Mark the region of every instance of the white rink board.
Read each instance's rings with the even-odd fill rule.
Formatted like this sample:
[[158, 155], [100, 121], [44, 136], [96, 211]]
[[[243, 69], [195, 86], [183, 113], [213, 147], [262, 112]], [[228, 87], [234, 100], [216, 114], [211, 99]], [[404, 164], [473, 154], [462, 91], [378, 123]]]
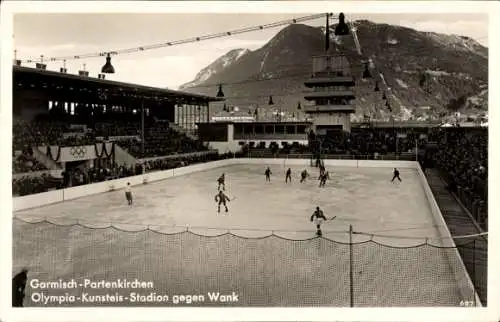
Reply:
[[13, 197], [13, 211], [18, 211], [43, 206], [74, 199], [124, 188], [128, 181], [133, 186], [140, 185], [145, 183], [158, 181], [181, 175], [195, 172], [225, 166], [232, 160], [228, 159], [193, 165], [175, 169], [155, 172], [113, 180], [80, 186], [46, 192], [37, 194], [18, 197]]

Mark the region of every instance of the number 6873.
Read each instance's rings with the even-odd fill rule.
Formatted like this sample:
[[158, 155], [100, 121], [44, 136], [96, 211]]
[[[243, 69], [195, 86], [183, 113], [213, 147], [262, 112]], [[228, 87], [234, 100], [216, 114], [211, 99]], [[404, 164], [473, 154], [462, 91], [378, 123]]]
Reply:
[[475, 306], [475, 302], [473, 301], [466, 301], [462, 300], [461, 302], [460, 300], [460, 307], [473, 307]]

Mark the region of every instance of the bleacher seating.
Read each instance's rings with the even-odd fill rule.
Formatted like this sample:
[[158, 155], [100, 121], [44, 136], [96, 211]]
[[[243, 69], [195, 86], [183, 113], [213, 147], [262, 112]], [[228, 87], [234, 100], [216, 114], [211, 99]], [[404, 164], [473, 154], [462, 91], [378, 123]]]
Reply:
[[15, 151], [13, 154], [12, 169], [13, 173], [21, 173], [38, 171], [42, 170], [46, 170], [46, 167], [35, 159], [31, 148], [25, 148], [19, 151]]
[[[156, 122], [152, 119], [147, 119], [145, 123], [146, 130], [145, 134], [144, 155], [142, 155], [140, 137], [141, 123], [126, 117], [110, 115], [95, 123], [87, 126], [85, 131], [77, 131], [71, 128], [72, 120], [64, 119], [37, 118], [35, 122], [27, 122], [14, 118], [13, 127], [13, 173], [18, 174], [12, 181], [13, 195], [23, 195], [37, 193], [63, 187], [91, 183], [116, 178], [129, 176], [141, 173], [142, 166], [126, 168], [122, 165], [110, 165], [88, 169], [86, 173], [73, 172], [64, 179], [54, 178], [47, 173], [37, 176], [23, 174], [29, 172], [47, 170], [45, 166], [36, 160], [33, 156], [33, 147], [52, 145], [69, 146], [94, 144], [101, 136], [105, 141], [110, 137], [124, 137], [117, 143], [135, 157], [158, 157], [170, 155], [204, 151], [209, 150], [200, 142], [192, 139], [170, 127], [168, 122]], [[191, 160], [177, 161], [150, 161], [146, 163], [146, 168], [150, 171], [177, 167], [188, 162], [204, 161], [200, 158]], [[129, 138], [133, 135], [137, 138]]]
[[56, 145], [67, 146], [91, 144], [95, 143], [95, 135], [92, 133], [87, 133], [78, 137], [64, 137], [64, 133], [70, 133], [73, 131], [69, 128], [69, 124], [60, 122], [33, 122], [29, 123], [17, 120], [13, 123], [13, 147], [14, 151], [22, 150], [24, 148], [30, 148], [38, 146]]
[[439, 149], [432, 156], [432, 160], [441, 172], [453, 192], [461, 191], [471, 199], [469, 204], [480, 204], [483, 206], [487, 206], [488, 186], [488, 134], [487, 129], [469, 131], [459, 130], [449, 130], [437, 136]]
[[[129, 151], [129, 153], [136, 157], [142, 158], [140, 136], [141, 124], [137, 122], [123, 121], [125, 122], [101, 122], [97, 123], [85, 133], [79, 136], [68, 137], [64, 138], [63, 134], [71, 133], [72, 131], [67, 123], [59, 122], [38, 122], [28, 123], [20, 121], [16, 121], [13, 126], [13, 153], [17, 153], [24, 149], [39, 146], [53, 145], [68, 146], [94, 144], [96, 141], [96, 137], [104, 137], [105, 141], [108, 137], [124, 137], [135, 136], [138, 138], [120, 140], [119, 145]], [[187, 153], [201, 151], [208, 151], [202, 142], [196, 141], [188, 137], [184, 133], [179, 133], [170, 127], [168, 122], [149, 122], [146, 126], [144, 153], [144, 157], [155, 157], [173, 154]]]
[[[202, 142], [193, 140], [182, 133], [179, 133], [170, 127], [168, 122], [158, 122], [148, 125], [145, 134], [144, 157], [156, 157], [174, 154], [188, 153], [208, 150], [208, 148], [204, 146]], [[120, 141], [120, 146], [125, 149], [131, 154], [136, 157], [141, 157], [141, 144], [140, 139], [131, 139], [124, 141]]]
[[62, 181], [51, 176], [47, 174], [43, 174], [40, 176], [26, 176], [18, 178], [12, 180], [12, 190], [13, 196], [21, 196], [39, 193], [59, 188], [61, 188]]
[[116, 122], [108, 122], [96, 123], [94, 128], [95, 132], [95, 136], [99, 137], [101, 136], [105, 137], [116, 136], [140, 136], [140, 123], [129, 122], [125, 121], [120, 123]]

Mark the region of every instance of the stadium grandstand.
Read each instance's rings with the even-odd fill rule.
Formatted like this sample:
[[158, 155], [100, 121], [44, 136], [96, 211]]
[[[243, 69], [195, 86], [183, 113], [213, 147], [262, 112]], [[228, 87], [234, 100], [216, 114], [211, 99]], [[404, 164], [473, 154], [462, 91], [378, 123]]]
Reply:
[[[167, 163], [180, 162], [181, 158], [170, 158], [175, 154], [190, 159], [209, 154], [208, 147], [193, 136], [195, 121], [209, 118], [209, 101], [221, 100], [217, 98], [163, 89], [92, 78], [84, 75], [76, 75], [18, 66], [13, 66], [13, 195], [22, 195], [89, 183], [135, 174], [146, 169], [168, 168]], [[179, 123], [173, 123], [175, 112]]]

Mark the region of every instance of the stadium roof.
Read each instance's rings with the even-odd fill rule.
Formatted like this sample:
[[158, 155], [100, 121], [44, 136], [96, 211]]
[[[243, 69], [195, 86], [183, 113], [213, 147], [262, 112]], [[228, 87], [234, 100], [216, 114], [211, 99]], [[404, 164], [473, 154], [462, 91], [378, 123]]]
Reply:
[[22, 86], [25, 82], [29, 81], [31, 87], [36, 87], [40, 84], [44, 88], [52, 87], [61, 90], [83, 89], [90, 92], [98, 93], [98, 95], [108, 94], [129, 97], [151, 99], [167, 99], [188, 102], [204, 101], [205, 102], [222, 101], [225, 99], [215, 97], [154, 87], [122, 82], [64, 73], [59, 72], [14, 65], [13, 70], [14, 82], [13, 84], [14, 90]]

